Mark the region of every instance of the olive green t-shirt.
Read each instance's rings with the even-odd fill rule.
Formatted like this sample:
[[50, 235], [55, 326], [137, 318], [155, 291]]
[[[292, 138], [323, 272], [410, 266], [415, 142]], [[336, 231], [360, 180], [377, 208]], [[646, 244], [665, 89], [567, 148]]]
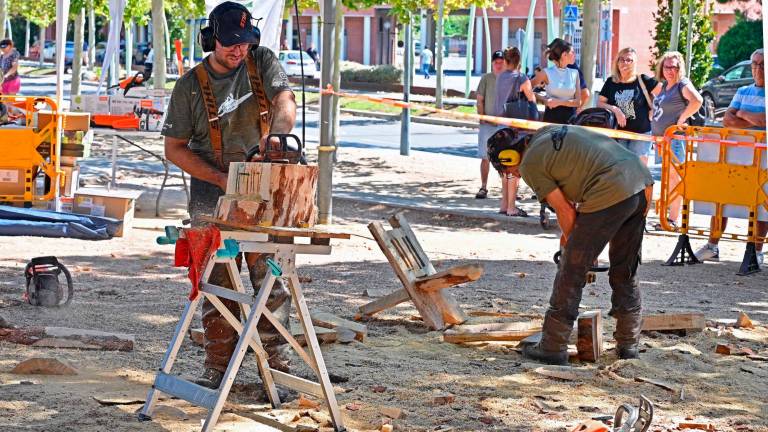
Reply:
[[496, 76], [494, 73], [485, 73], [481, 78], [476, 91], [476, 96], [483, 96], [484, 114], [487, 115], [494, 115], [493, 110], [495, 98]]
[[[218, 74], [212, 71], [206, 57], [201, 64], [208, 72], [212, 89], [216, 100], [222, 136], [223, 160], [226, 165], [234, 161], [244, 161], [247, 151], [258, 144], [261, 135], [259, 119], [259, 105], [252, 93], [245, 60], [238, 67], [226, 74]], [[215, 166], [215, 161], [210, 140], [207, 111], [202, 97], [201, 88], [194, 70], [189, 70], [177, 81], [170, 100], [161, 135], [181, 139], [189, 139], [189, 148], [208, 162]], [[270, 100], [280, 91], [290, 91], [289, 81], [274, 53], [266, 47], [258, 47], [255, 51], [255, 62], [260, 71], [265, 93]]]
[[567, 199], [579, 205], [579, 212], [590, 213], [605, 209], [634, 195], [653, 183], [652, 175], [636, 155], [606, 136], [579, 126], [567, 126], [567, 131], [559, 151], [555, 149], [552, 138], [552, 132], [561, 131], [562, 125], [551, 125], [540, 129], [530, 140], [528, 149], [524, 153], [519, 169], [524, 180], [536, 193], [540, 200], [544, 200], [546, 196], [556, 188], [560, 188]]

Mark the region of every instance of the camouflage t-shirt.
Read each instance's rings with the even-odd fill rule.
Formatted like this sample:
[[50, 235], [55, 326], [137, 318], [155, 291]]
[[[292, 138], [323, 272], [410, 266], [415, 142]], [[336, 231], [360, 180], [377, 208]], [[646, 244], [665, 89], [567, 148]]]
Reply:
[[[208, 72], [212, 89], [215, 97], [222, 134], [223, 158], [225, 165], [235, 161], [244, 161], [247, 151], [257, 145], [261, 137], [259, 118], [259, 105], [251, 89], [245, 59], [238, 67], [226, 74], [217, 74], [211, 68], [206, 57], [201, 64]], [[177, 82], [171, 97], [162, 131], [163, 136], [189, 140], [189, 148], [208, 162], [215, 166], [215, 159], [210, 141], [208, 117], [198, 80], [194, 71], [189, 69]], [[279, 91], [290, 91], [289, 81], [274, 53], [266, 47], [258, 47], [255, 51], [255, 62], [260, 71], [266, 95], [270, 101]]]

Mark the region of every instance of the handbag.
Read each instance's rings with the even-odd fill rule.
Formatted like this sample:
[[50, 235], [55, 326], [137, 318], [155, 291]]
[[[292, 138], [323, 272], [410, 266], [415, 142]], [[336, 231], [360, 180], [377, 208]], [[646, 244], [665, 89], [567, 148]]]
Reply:
[[521, 86], [520, 79], [521, 75], [517, 75], [513, 81], [509, 96], [503, 106], [504, 112], [504, 117], [531, 120], [538, 120], [538, 109], [535, 103], [528, 101], [526, 97], [521, 97], [520, 86]]

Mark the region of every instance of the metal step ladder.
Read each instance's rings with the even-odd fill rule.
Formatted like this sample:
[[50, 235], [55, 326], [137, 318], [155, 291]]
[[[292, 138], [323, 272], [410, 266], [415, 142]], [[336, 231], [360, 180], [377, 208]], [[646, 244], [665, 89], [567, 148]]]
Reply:
[[[325, 401], [335, 430], [344, 431], [343, 421], [319, 346], [305, 298], [301, 288], [295, 266], [297, 254], [330, 254], [331, 246], [327, 244], [293, 244], [294, 237], [280, 235], [280, 242], [276, 242], [267, 233], [238, 231], [221, 231], [223, 248], [210, 255], [202, 276], [199, 295], [187, 304], [178, 323], [139, 418], [143, 421], [151, 420], [151, 415], [161, 392], [187, 401], [209, 411], [201, 432], [211, 431], [217, 422], [249, 346], [254, 350], [259, 371], [268, 397], [273, 408], [280, 408], [281, 404], [275, 385], [281, 385], [300, 392], [311, 394]], [[170, 373], [173, 365], [196, 310], [203, 298], [207, 298], [240, 335], [237, 345], [218, 389], [209, 389]], [[257, 324], [263, 315], [315, 373], [317, 382], [298, 377], [269, 367], [268, 356], [263, 347], [257, 329]], [[291, 293], [300, 323], [306, 339], [307, 352], [291, 334], [273, 315], [266, 306], [269, 295], [277, 279], [282, 279]], [[269, 270], [255, 296], [246, 294], [235, 260], [240, 252], [274, 254], [275, 258], [267, 260]], [[207, 283], [215, 264], [224, 264], [235, 286], [234, 290]], [[225, 307], [220, 298], [238, 302], [246, 319], [243, 324]], [[312, 237], [303, 229], [303, 236]]]

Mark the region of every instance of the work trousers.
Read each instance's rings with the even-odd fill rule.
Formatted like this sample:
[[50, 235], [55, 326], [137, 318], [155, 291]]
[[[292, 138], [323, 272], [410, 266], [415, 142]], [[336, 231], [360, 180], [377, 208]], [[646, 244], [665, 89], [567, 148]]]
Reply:
[[[205, 367], [225, 372], [238, 340], [238, 334], [208, 299], [203, 299], [202, 320], [205, 338]], [[189, 212], [192, 218], [192, 226], [205, 225], [197, 219], [202, 215], [213, 215], [218, 198], [225, 193], [215, 185], [192, 178], [190, 186], [190, 195]], [[287, 365], [280, 357], [285, 342], [268, 320], [262, 316], [257, 325], [264, 348], [268, 354], [270, 366], [276, 369], [287, 371]], [[288, 328], [291, 299], [290, 293], [283, 284], [281, 280], [277, 280], [268, 298], [267, 307], [284, 327]], [[258, 291], [267, 271], [266, 258], [272, 254], [251, 254], [259, 256], [248, 265], [249, 277], [254, 290]], [[224, 264], [216, 264], [209, 278], [209, 283], [234, 290], [234, 284], [229, 275]], [[240, 317], [239, 303], [226, 299], [220, 300], [234, 316]], [[242, 264], [242, 256], [237, 257], [238, 278]]]
[[588, 272], [605, 246], [609, 244], [609, 281], [612, 291], [610, 315], [617, 319], [617, 327], [614, 336], [619, 347], [637, 344], [641, 328], [641, 296], [636, 277], [636, 273], [639, 262], [645, 223], [646, 200], [644, 190], [629, 198], [603, 210], [591, 213], [578, 213], [560, 261], [543, 327], [542, 346], [545, 351], [565, 351], [574, 323], [578, 316], [582, 293]]

